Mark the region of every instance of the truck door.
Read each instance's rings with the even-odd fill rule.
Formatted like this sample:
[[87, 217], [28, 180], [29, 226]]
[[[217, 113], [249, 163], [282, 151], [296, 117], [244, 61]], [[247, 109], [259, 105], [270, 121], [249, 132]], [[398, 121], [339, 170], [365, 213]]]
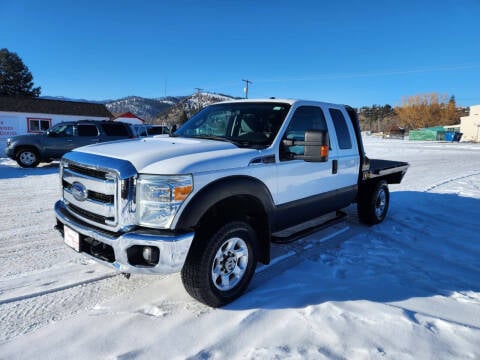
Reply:
[[[328, 162], [309, 162], [293, 159], [293, 154], [300, 155], [304, 154], [304, 145], [285, 146], [281, 142], [279, 150], [279, 161], [277, 165], [277, 195], [276, 199], [277, 207], [277, 219], [283, 227], [308, 220], [339, 208], [336, 200], [337, 190], [339, 186], [337, 182], [338, 173], [334, 171], [334, 164], [337, 158], [336, 140], [330, 147]], [[323, 109], [319, 106], [299, 106], [295, 111], [281, 139], [304, 141], [305, 130], [328, 130], [330, 138], [336, 136], [330, 118], [325, 117]]]
[[335, 183], [336, 183], [338, 190], [337, 198], [342, 199], [349, 202], [353, 201], [354, 194], [347, 191], [357, 184], [359, 171], [360, 157], [358, 151], [357, 142], [353, 127], [350, 122], [346, 120], [348, 115], [343, 107], [329, 107], [327, 114], [333, 124], [333, 129], [336, 135], [329, 138], [331, 142], [336, 149], [335, 163], [333, 164], [336, 169]]
[[78, 147], [99, 142], [98, 130], [95, 124], [81, 124], [77, 125], [69, 124], [67, 125], [60, 125], [53, 128], [45, 142], [45, 157], [59, 158], [68, 152]]
[[65, 153], [71, 150], [75, 147], [74, 136], [74, 128], [73, 124], [59, 124], [54, 127], [48, 132], [48, 136], [44, 137], [44, 148], [45, 152], [44, 156], [47, 158], [59, 158]]
[[77, 124], [77, 135], [75, 140], [77, 148], [78, 147], [98, 143], [100, 140], [98, 128], [95, 124]]

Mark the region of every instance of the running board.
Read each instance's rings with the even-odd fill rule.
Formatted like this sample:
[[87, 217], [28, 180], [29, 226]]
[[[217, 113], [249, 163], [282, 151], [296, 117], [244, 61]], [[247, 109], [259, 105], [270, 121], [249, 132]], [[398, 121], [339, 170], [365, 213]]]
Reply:
[[274, 233], [272, 235], [272, 242], [277, 243], [289, 243], [294, 241], [300, 238], [332, 225], [337, 223], [341, 221], [346, 217], [346, 213], [339, 211], [335, 211], [319, 217], [291, 227]]

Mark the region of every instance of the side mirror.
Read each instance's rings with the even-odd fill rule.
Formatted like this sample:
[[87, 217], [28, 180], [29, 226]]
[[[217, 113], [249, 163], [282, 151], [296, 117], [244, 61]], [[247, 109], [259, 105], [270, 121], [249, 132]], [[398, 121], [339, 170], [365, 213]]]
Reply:
[[328, 161], [329, 147], [329, 140], [328, 131], [318, 130], [307, 130], [305, 134], [305, 141], [304, 160], [308, 162], [324, 162]]
[[328, 161], [329, 145], [329, 140], [328, 131], [320, 130], [307, 130], [304, 137], [304, 141], [285, 139], [282, 142], [284, 146], [303, 146], [304, 150], [302, 155], [298, 154], [299, 155], [290, 153], [291, 158], [299, 160], [303, 160], [307, 162], [324, 162]]

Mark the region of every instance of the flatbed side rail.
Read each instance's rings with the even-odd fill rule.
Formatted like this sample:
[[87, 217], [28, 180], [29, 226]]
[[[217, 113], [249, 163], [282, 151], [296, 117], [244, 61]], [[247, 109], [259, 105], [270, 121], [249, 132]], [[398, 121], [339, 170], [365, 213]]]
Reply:
[[369, 164], [369, 168], [363, 171], [362, 178], [362, 182], [368, 182], [372, 180], [378, 180], [378, 178], [384, 178], [388, 183], [395, 184], [399, 184], [402, 180], [409, 166], [409, 164], [405, 162], [377, 159], [370, 159]]

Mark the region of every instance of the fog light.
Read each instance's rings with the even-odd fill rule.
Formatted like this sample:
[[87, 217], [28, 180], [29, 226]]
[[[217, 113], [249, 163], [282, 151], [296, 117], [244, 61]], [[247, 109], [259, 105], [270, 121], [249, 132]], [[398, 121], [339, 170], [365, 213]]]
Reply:
[[127, 249], [127, 255], [129, 264], [133, 266], [152, 267], [156, 266], [158, 264], [160, 251], [158, 247], [154, 246], [140, 245], [134, 245]]
[[143, 247], [142, 255], [144, 259], [148, 262], [151, 262], [152, 258], [152, 248], [148, 246], [144, 246], [146, 247]]
[[142, 250], [142, 256], [145, 261], [149, 264], [157, 264], [159, 260], [159, 249], [155, 247], [148, 246], [144, 246]]

